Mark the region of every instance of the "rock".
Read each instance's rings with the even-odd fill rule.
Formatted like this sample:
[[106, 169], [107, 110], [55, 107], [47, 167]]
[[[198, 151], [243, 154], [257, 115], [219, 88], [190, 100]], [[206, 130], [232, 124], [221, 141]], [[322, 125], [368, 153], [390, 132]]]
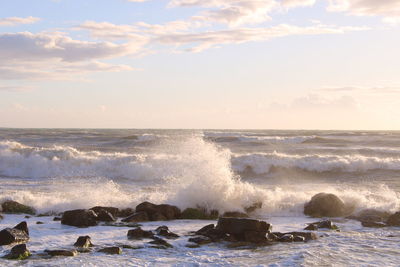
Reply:
[[184, 210], [181, 215], [181, 219], [189, 219], [208, 220], [213, 220], [217, 219], [219, 215], [218, 211], [214, 211], [208, 212], [204, 209], [194, 208], [188, 208]]
[[163, 239], [162, 239], [158, 237], [154, 236], [153, 238], [154, 240], [149, 242], [149, 244], [150, 244], [158, 245], [159, 246], [155, 248], [169, 248], [173, 247], [173, 246]]
[[197, 237], [189, 238], [188, 241], [194, 243], [199, 244], [197, 245], [202, 245], [207, 244], [212, 242], [212, 240], [210, 238], [202, 236], [203, 237]]
[[311, 224], [313, 223], [309, 224], [306, 228], [303, 229], [305, 230], [314, 231], [318, 230], [318, 228], [316, 224]]
[[255, 243], [264, 243], [268, 241], [264, 232], [250, 231], [245, 231], [244, 236], [244, 240], [248, 242]]
[[178, 207], [166, 204], [160, 204], [162, 205], [157, 205], [156, 210], [160, 213], [164, 216], [165, 216], [167, 220], [172, 220], [180, 218], [181, 212], [181, 211]]
[[63, 256], [72, 257], [77, 255], [77, 251], [75, 250], [45, 250], [45, 252], [51, 256]]
[[321, 193], [313, 196], [310, 202], [306, 203], [304, 207], [304, 214], [314, 217], [335, 217], [344, 216], [346, 211], [345, 205], [342, 200], [333, 194]]
[[166, 217], [162, 214], [158, 212], [156, 212], [150, 215], [150, 220], [153, 221], [164, 221], [168, 220], [167, 217]]
[[305, 238], [305, 241], [316, 240], [318, 238], [316, 234], [313, 232], [290, 232], [285, 234], [290, 234], [294, 236], [301, 236]]
[[136, 239], [149, 238], [153, 238], [154, 236], [153, 232], [144, 230], [139, 227], [137, 227], [137, 228], [129, 230], [127, 234], [127, 237], [130, 239]]
[[155, 230], [157, 234], [158, 235], [163, 236], [169, 239], [174, 239], [179, 237], [180, 236], [176, 234], [168, 230], [170, 229], [166, 226], [161, 226], [159, 227]]
[[35, 223], [39, 225], [41, 224], [44, 224], [44, 222], [38, 221]]
[[4, 213], [22, 213], [34, 215], [36, 212], [36, 210], [32, 207], [18, 203], [18, 202], [10, 200], [3, 202], [1, 206]]
[[246, 218], [250, 217], [245, 213], [241, 212], [234, 211], [236, 212], [225, 212], [222, 216], [222, 217], [226, 217], [241, 218]]
[[294, 236], [294, 237], [293, 241], [296, 242], [305, 242], [305, 237], [303, 236]]
[[92, 247], [93, 245], [91, 241], [91, 240], [90, 236], [80, 236], [74, 244], [75, 247], [86, 248]]
[[4, 219], [4, 218], [0, 213], [0, 221]]
[[129, 216], [135, 213], [134, 209], [130, 208], [127, 208], [119, 210], [119, 212], [116, 217], [120, 217], [124, 218]]
[[27, 249], [26, 244], [20, 244], [15, 246], [11, 249], [10, 253], [5, 256], [4, 257], [4, 258], [18, 260], [24, 260], [31, 256], [31, 254], [29, 250]]
[[324, 220], [317, 223], [317, 228], [320, 229], [326, 229], [335, 230], [339, 230], [339, 227], [332, 223], [332, 221], [328, 220]]
[[245, 212], [247, 213], [251, 213], [258, 209], [261, 209], [263, 204], [262, 202], [257, 202], [255, 203], [250, 206], [244, 208]]
[[105, 210], [100, 210], [97, 214], [97, 221], [107, 222], [111, 222], [116, 221], [116, 220], [113, 215], [109, 212]]
[[232, 236], [239, 241], [247, 241], [245, 234], [247, 232], [257, 232], [250, 234], [253, 236], [257, 234], [265, 237], [266, 233], [271, 231], [272, 227], [271, 225], [263, 221], [256, 220], [252, 219], [240, 218], [232, 218], [220, 217], [217, 225], [216, 229], [222, 232], [222, 233], [226, 233]]
[[93, 210], [77, 209], [78, 210], [73, 210], [65, 211], [63, 214], [61, 221], [62, 224], [79, 227], [86, 227], [93, 226], [97, 225], [97, 216], [95, 212]]
[[93, 210], [98, 216], [101, 211], [105, 211], [109, 213], [114, 217], [118, 217], [119, 213], [120, 215], [120, 210], [118, 208], [112, 207], [95, 206], [95, 207], [89, 209], [92, 210]]
[[146, 212], [137, 212], [128, 217], [121, 220], [123, 222], [145, 222], [151, 220]]
[[166, 204], [156, 205], [152, 203], [148, 202], [144, 202], [135, 207], [136, 212], [144, 212], [148, 214], [148, 215], [153, 221], [158, 220], [170, 220], [177, 219], [180, 217], [181, 213], [180, 209], [178, 207]]
[[13, 228], [6, 228], [1, 231], [0, 232], [0, 245], [8, 245], [14, 243], [25, 243], [29, 241], [29, 231], [26, 222], [22, 222]]
[[203, 235], [207, 233], [209, 230], [213, 230], [215, 227], [215, 225], [214, 224], [211, 224], [207, 225], [203, 227], [197, 231], [194, 233], [198, 235]]
[[285, 234], [277, 240], [280, 242], [293, 242], [294, 240], [294, 236], [291, 234]]
[[266, 237], [268, 241], [277, 241], [280, 237], [282, 235], [279, 236], [274, 233], [267, 233], [267, 236]]
[[189, 243], [190, 244], [186, 244], [185, 247], [190, 248], [198, 248], [201, 246], [199, 244], [195, 244]]
[[396, 212], [396, 213], [390, 216], [387, 220], [386, 224], [389, 226], [400, 226], [400, 212]]
[[374, 209], [365, 209], [353, 215], [347, 217], [348, 219], [352, 219], [357, 220], [361, 222], [385, 222], [391, 215], [391, 213]]
[[99, 252], [109, 254], [122, 254], [122, 249], [119, 247], [105, 247], [107, 248], [103, 248], [99, 250], [97, 251]]
[[27, 219], [28, 219], [32, 217], [33, 216], [27, 215], [23, 217]]
[[365, 221], [361, 222], [361, 223], [363, 227], [378, 228], [382, 228], [388, 226], [385, 223], [381, 222]]

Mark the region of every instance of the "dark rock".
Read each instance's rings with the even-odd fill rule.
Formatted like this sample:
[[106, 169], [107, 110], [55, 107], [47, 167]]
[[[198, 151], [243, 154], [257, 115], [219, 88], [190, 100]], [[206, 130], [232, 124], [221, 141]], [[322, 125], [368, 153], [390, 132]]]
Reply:
[[198, 244], [194, 244], [191, 243], [184, 245], [189, 248], [198, 248], [201, 246]]
[[[265, 236], [267, 232], [271, 232], [272, 226], [266, 222], [252, 219], [238, 218], [232, 218], [220, 217], [216, 229], [224, 233], [234, 236], [237, 240], [242, 241], [247, 241], [245, 238], [245, 232], [249, 231], [256, 232], [261, 236]], [[254, 233], [251, 234], [254, 235]]]
[[179, 237], [180, 236], [176, 234], [172, 232], [171, 232], [167, 226], [161, 226], [159, 227], [155, 230], [157, 234], [158, 235], [163, 236], [169, 239], [174, 239]]
[[65, 256], [70, 257], [75, 256], [77, 255], [77, 251], [75, 250], [45, 250], [45, 252], [51, 256]]
[[99, 252], [109, 254], [122, 254], [122, 249], [119, 247], [105, 247], [107, 248], [103, 248], [99, 250], [97, 251]]
[[400, 226], [400, 212], [396, 212], [396, 213], [392, 215], [388, 218], [386, 223], [387, 223], [388, 226]]
[[54, 216], [53, 221], [60, 221], [63, 219], [60, 217], [55, 217]]
[[80, 236], [74, 244], [75, 247], [86, 248], [92, 247], [93, 245], [91, 241], [91, 240], [90, 236]]
[[280, 237], [274, 233], [267, 233], [267, 236], [266, 237], [268, 241], [277, 241]]
[[31, 256], [31, 254], [29, 250], [27, 249], [26, 244], [20, 244], [15, 246], [11, 249], [10, 253], [5, 256], [4, 257], [4, 258], [18, 260], [24, 260], [29, 257]]
[[116, 220], [113, 215], [109, 212], [105, 210], [100, 210], [97, 214], [97, 221], [107, 222], [111, 222], [116, 221]]
[[317, 228], [320, 229], [325, 229], [336, 230], [340, 229], [336, 225], [331, 222], [333, 221], [328, 220], [324, 220], [317, 223]]
[[363, 227], [378, 228], [386, 227], [387, 225], [385, 223], [381, 222], [365, 221], [363, 222], [361, 222], [361, 223]]
[[4, 219], [4, 218], [0, 213], [0, 221]]
[[285, 234], [277, 240], [280, 242], [293, 242], [294, 240], [294, 236], [291, 234]]
[[140, 224], [132, 222], [131, 223], [127, 222], [106, 222], [101, 225], [103, 226], [120, 227], [130, 227], [130, 228], [142, 226]]
[[188, 241], [194, 243], [199, 244], [197, 245], [202, 245], [211, 243], [212, 241], [211, 239], [207, 237], [201, 236], [202, 237], [197, 237], [189, 238]]
[[346, 211], [345, 205], [342, 200], [333, 194], [321, 193], [313, 196], [310, 202], [306, 203], [304, 207], [304, 214], [314, 217], [335, 217], [344, 216]]
[[301, 236], [305, 238], [305, 241], [316, 240], [318, 238], [316, 234], [313, 232], [290, 232], [285, 234], [290, 234], [294, 236]]
[[79, 227], [86, 227], [93, 226], [97, 225], [97, 216], [95, 212], [93, 210], [77, 209], [78, 210], [73, 210], [65, 211], [63, 214], [61, 221], [62, 224]]
[[150, 215], [150, 220], [153, 221], [164, 221], [168, 220], [167, 217], [166, 217], [162, 214], [158, 212], [156, 212]]
[[211, 224], [207, 225], [203, 227], [197, 231], [194, 233], [198, 235], [203, 235], [207, 233], [209, 230], [213, 230], [215, 227], [215, 225], [214, 224]]
[[1, 231], [0, 232], [0, 245], [8, 245], [14, 243], [25, 243], [29, 241], [29, 233], [28, 228], [26, 222], [22, 222], [13, 228], [6, 228]]
[[137, 228], [129, 230], [127, 234], [127, 237], [130, 239], [137, 239], [148, 238], [152, 238], [154, 237], [154, 233], [150, 231], [146, 231], [142, 229], [139, 227], [137, 227]]
[[[154, 240], [149, 242], [149, 244], [152, 244], [165, 247], [165, 248], [169, 248], [173, 247], [173, 246], [163, 239], [155, 236], [153, 238]], [[161, 248], [163, 247], [159, 247], [157, 248]]]
[[33, 216], [27, 215], [23, 217], [27, 219], [28, 219], [32, 217]]
[[296, 242], [305, 242], [305, 237], [304, 236], [300, 236], [296, 235], [296, 237], [295, 235], [293, 241]]
[[188, 208], [184, 210], [181, 215], [181, 219], [189, 219], [208, 220], [213, 220], [217, 219], [219, 215], [218, 211], [213, 211], [209, 212], [205, 209], [197, 208]]
[[244, 209], [246, 213], [250, 213], [253, 212], [258, 209], [261, 209], [263, 204], [262, 202], [257, 202], [253, 204], [250, 206], [244, 208], [246, 209]]
[[35, 223], [39, 225], [41, 224], [44, 224], [44, 222], [38, 221]]
[[225, 212], [222, 217], [226, 217], [241, 218], [246, 218], [250, 217], [245, 213], [241, 212], [237, 212], [238, 211], [234, 212]]
[[32, 207], [18, 203], [18, 202], [10, 200], [9, 200], [2, 203], [2, 211], [5, 213], [22, 213], [34, 215], [36, 212], [36, 210]]
[[314, 231], [318, 230], [318, 228], [316, 224], [311, 224], [313, 223], [309, 224], [306, 228], [303, 229], [305, 230]]
[[119, 212], [116, 217], [123, 217], [121, 218], [127, 217], [135, 213], [134, 209], [130, 208], [127, 208], [119, 210]]
[[166, 204], [162, 204], [156, 206], [157, 211], [167, 218], [167, 220], [172, 220], [180, 218], [181, 212], [181, 211], [178, 207]]
[[[181, 213], [180, 209], [178, 207], [166, 204], [156, 205], [152, 203], [148, 202], [143, 202], [136, 207], [136, 212], [146, 212], [152, 220], [167, 219], [165, 220], [170, 220], [177, 219], [180, 217]], [[153, 219], [153, 215], [154, 215], [154, 219]], [[157, 215], [154, 214], [158, 213]]]
[[120, 214], [120, 210], [118, 208], [112, 207], [108, 207], [96, 206], [92, 208], [89, 210], [93, 210], [98, 216], [101, 211], [105, 211], [109, 213], [114, 217], [116, 217]]
[[383, 222], [387, 220], [391, 215], [391, 213], [374, 209], [365, 209], [353, 215], [347, 217], [348, 219], [352, 219], [357, 220], [361, 222]]
[[123, 222], [145, 222], [151, 220], [146, 212], [137, 212], [132, 215], [128, 217], [121, 220]]
[[248, 242], [255, 243], [263, 243], [268, 241], [264, 232], [252, 231], [245, 231], [244, 236], [244, 240]]

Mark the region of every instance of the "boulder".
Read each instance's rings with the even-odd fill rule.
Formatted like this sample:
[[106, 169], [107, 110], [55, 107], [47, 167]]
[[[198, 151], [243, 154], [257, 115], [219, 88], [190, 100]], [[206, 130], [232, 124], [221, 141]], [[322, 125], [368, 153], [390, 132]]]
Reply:
[[36, 212], [36, 210], [32, 207], [18, 203], [18, 202], [10, 200], [3, 202], [1, 206], [4, 213], [14, 213], [18, 214], [21, 213], [34, 215]]
[[79, 253], [75, 250], [45, 250], [46, 253], [51, 256], [63, 256], [72, 257], [77, 255]]
[[345, 216], [346, 210], [344, 202], [334, 194], [322, 193], [313, 196], [309, 202], [305, 204], [304, 209], [304, 214], [313, 217], [334, 217]]
[[129, 230], [127, 234], [127, 237], [130, 239], [137, 239], [148, 238], [152, 238], [154, 237], [154, 233], [151, 231], [146, 231], [142, 229], [139, 227], [137, 227], [137, 228]]
[[257, 235], [265, 237], [266, 234], [271, 231], [272, 227], [271, 225], [263, 221], [256, 220], [252, 219], [242, 218], [234, 218], [220, 217], [216, 229], [223, 233], [229, 234], [239, 241], [250, 241], [246, 240], [246, 232], [253, 232], [247, 235], [253, 237]]
[[31, 256], [31, 254], [29, 250], [27, 249], [26, 244], [20, 244], [15, 246], [11, 249], [11, 250], [9, 254], [5, 255], [4, 258], [16, 260], [24, 260]]
[[105, 248], [99, 249], [98, 252], [109, 254], [122, 254], [122, 249], [119, 247], [107, 247]]
[[92, 247], [93, 245], [91, 241], [91, 240], [90, 236], [80, 236], [74, 244], [75, 247], [86, 248]]
[[158, 234], [157, 235], [163, 236], [169, 239], [174, 239], [179, 237], [180, 236], [176, 234], [172, 232], [171, 232], [167, 226], [161, 226], [159, 227], [154, 231]]
[[136, 212], [128, 217], [121, 220], [123, 222], [145, 222], [151, 220], [146, 212]]
[[247, 218], [249, 217], [246, 213], [235, 211], [231, 212], [225, 212], [222, 216], [222, 217], [226, 217], [241, 218]]
[[218, 211], [214, 210], [209, 212], [205, 209], [199, 208], [186, 208], [181, 214], [181, 219], [189, 219], [208, 220], [213, 220], [217, 219], [219, 215]]
[[102, 211], [105, 211], [109, 213], [114, 217], [116, 217], [120, 214], [120, 210], [118, 208], [112, 207], [95, 206], [95, 207], [89, 209], [92, 210], [97, 214], [98, 214]]
[[97, 216], [95, 212], [93, 210], [77, 209], [78, 210], [73, 210], [65, 211], [63, 214], [61, 221], [62, 224], [79, 227], [86, 227], [93, 226], [97, 225]]
[[155, 221], [156, 220], [170, 220], [177, 219], [180, 217], [181, 213], [180, 209], [178, 207], [166, 204], [157, 205], [149, 202], [144, 202], [136, 206], [136, 212], [143, 212], [147, 213], [151, 220]]
[[0, 232], [0, 245], [7, 245], [15, 243], [25, 243], [29, 241], [29, 231], [26, 222], [22, 222], [13, 228], [6, 228], [1, 231]]
[[111, 222], [116, 221], [115, 217], [109, 212], [105, 210], [100, 210], [97, 214], [97, 221], [107, 222]]
[[153, 221], [164, 221], [168, 220], [167, 217], [166, 217], [162, 214], [158, 212], [156, 212], [150, 215], [150, 220]]
[[389, 226], [400, 226], [400, 212], [396, 212], [396, 213], [390, 216], [387, 220], [386, 224]]

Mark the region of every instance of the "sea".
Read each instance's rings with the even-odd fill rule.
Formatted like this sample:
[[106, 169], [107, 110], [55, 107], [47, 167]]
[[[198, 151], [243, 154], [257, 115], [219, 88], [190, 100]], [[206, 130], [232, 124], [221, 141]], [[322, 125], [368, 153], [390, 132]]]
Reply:
[[[272, 223], [274, 231], [298, 231], [317, 219], [303, 215], [303, 205], [319, 192], [333, 193], [357, 211], [370, 208], [391, 212], [400, 211], [400, 131], [334, 131], [300, 130], [165, 130], [143, 129], [16, 129], [0, 128], [0, 202], [10, 199], [32, 206], [40, 213], [58, 213], [66, 210], [98, 206], [133, 207], [144, 201], [173, 204], [182, 209], [199, 206], [222, 213], [226, 211], [241, 211], [252, 204], [262, 202], [262, 208], [253, 212], [252, 217]], [[163, 224], [182, 237], [172, 241], [173, 248], [163, 250], [152, 248], [144, 241], [127, 240], [126, 234], [129, 228], [102, 226], [83, 228], [62, 225], [50, 216], [41, 217], [3, 214], [4, 219], [0, 221], [0, 229], [11, 227], [24, 220], [28, 222], [31, 239], [27, 244], [32, 253], [40, 254], [46, 249], [71, 248], [79, 235], [89, 235], [96, 246], [133, 245], [138, 249], [123, 249], [122, 255], [108, 255], [97, 252], [80, 254], [75, 257], [57, 257], [50, 259], [36, 257], [23, 261], [12, 261], [0, 258], [0, 266], [400, 266], [400, 227], [365, 228], [357, 221], [345, 218], [332, 218], [341, 231], [318, 231], [318, 240], [302, 243], [282, 243], [256, 248], [227, 248], [226, 244], [214, 243], [195, 248], [186, 247], [189, 232], [216, 221], [188, 220], [143, 223], [142, 229], [153, 230]], [[1, 246], [0, 256], [5, 255], [12, 247]]]

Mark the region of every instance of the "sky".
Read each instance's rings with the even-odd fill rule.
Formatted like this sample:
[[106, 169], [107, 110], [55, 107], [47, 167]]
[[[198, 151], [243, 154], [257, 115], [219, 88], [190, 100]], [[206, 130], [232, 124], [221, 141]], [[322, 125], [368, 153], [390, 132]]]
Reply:
[[395, 0], [0, 0], [0, 127], [45, 128], [163, 128], [252, 129], [329, 129], [400, 130], [400, 0]]

